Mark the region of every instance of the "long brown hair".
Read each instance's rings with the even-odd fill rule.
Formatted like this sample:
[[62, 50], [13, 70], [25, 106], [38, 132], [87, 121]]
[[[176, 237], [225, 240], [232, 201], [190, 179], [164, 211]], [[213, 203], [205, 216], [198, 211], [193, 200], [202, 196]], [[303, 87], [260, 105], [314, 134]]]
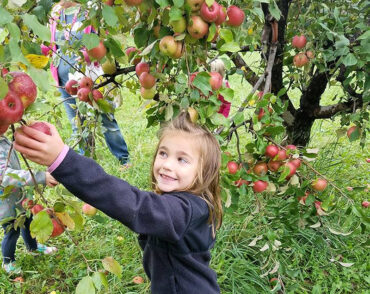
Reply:
[[197, 124], [191, 122], [188, 112], [181, 112], [177, 117], [160, 129], [159, 134], [159, 141], [153, 159], [151, 173], [152, 187], [157, 193], [161, 193], [157, 186], [156, 180], [154, 176], [153, 168], [155, 159], [157, 155], [158, 149], [164, 137], [169, 134], [182, 132], [194, 136], [194, 144], [195, 142], [199, 145], [200, 155], [200, 160], [198, 164], [198, 171], [193, 183], [185, 190], [187, 191], [201, 197], [207, 203], [209, 210], [209, 223], [212, 224], [213, 232], [221, 226], [222, 220], [222, 206], [220, 193], [219, 180], [220, 176], [219, 172], [221, 164], [221, 153], [219, 143], [209, 130]]

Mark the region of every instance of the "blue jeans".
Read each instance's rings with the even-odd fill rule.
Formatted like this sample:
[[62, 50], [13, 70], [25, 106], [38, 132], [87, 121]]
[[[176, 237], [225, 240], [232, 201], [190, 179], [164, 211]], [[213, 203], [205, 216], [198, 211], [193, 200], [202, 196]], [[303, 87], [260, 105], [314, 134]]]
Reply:
[[9, 263], [15, 261], [15, 256], [16, 244], [20, 234], [21, 233], [26, 246], [29, 251], [33, 251], [37, 249], [37, 241], [31, 237], [29, 227], [32, 220], [32, 217], [27, 218], [24, 224], [24, 228], [19, 228], [16, 230], [12, 227], [7, 233], [7, 227], [14, 224], [12, 222], [4, 224], [2, 226], [4, 230], [4, 237], [1, 244], [2, 253], [3, 259], [3, 263]]
[[[104, 133], [105, 140], [110, 151], [120, 162], [122, 164], [126, 164], [129, 160], [129, 155], [127, 145], [124, 139], [117, 122], [112, 114], [105, 114], [101, 114], [102, 118], [102, 126], [106, 129]], [[71, 123], [73, 132], [76, 133], [77, 129], [75, 122], [76, 112], [71, 106], [76, 104], [75, 99], [68, 99], [63, 102], [68, 118]], [[64, 86], [68, 80], [68, 74], [71, 68], [71, 67], [61, 59], [58, 69], [59, 82], [60, 86]], [[62, 99], [71, 98], [71, 96], [66, 92], [64, 88], [58, 88]], [[75, 58], [66, 58], [71, 64], [75, 64]]]

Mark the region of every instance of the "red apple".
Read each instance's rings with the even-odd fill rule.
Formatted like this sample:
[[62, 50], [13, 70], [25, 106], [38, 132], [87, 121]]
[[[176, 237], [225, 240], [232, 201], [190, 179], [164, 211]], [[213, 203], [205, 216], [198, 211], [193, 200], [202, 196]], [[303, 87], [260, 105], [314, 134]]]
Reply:
[[287, 149], [290, 150], [297, 150], [297, 147], [294, 145], [288, 145], [284, 147]]
[[270, 159], [267, 165], [270, 171], [275, 172], [278, 170], [279, 170], [279, 169], [282, 164], [283, 163], [279, 161], [275, 161], [271, 159]]
[[195, 72], [191, 74], [190, 77], [190, 84], [192, 84], [196, 76], [199, 72]]
[[147, 99], [153, 99], [156, 93], [156, 88], [155, 86], [149, 89], [147, 89], [143, 87], [141, 87], [141, 94], [142, 98]]
[[[137, 50], [138, 49], [134, 47], [130, 47], [128, 48], [127, 48], [125, 52], [128, 57], [129, 61], [131, 61], [131, 60], [135, 54], [137, 52], [141, 52]], [[136, 65], [140, 62], [141, 58], [139, 57], [132, 60], [132, 62], [135, 66]]]
[[64, 232], [64, 226], [62, 224], [58, 223], [58, 221], [57, 220], [53, 218], [52, 221], [53, 226], [53, 230], [51, 236], [50, 236], [51, 238], [56, 237], [60, 235]]
[[214, 22], [218, 19], [219, 15], [219, 11], [220, 7], [218, 3], [215, 0], [211, 6], [208, 6], [206, 2], [203, 2], [200, 9], [200, 15], [205, 21], [210, 23]]
[[90, 102], [89, 95], [91, 93], [91, 89], [89, 88], [82, 88], [78, 90], [77, 95], [80, 101], [86, 102]]
[[37, 96], [37, 88], [31, 77], [26, 74], [22, 72], [10, 72], [6, 75], [8, 76], [8, 75], [12, 76], [12, 81], [8, 84], [9, 90], [13, 91], [20, 99], [23, 105], [24, 109], [25, 109], [31, 104], [34, 102]]
[[3, 125], [0, 125], [0, 135], [2, 135], [6, 132], [9, 127], [9, 125], [7, 124]]
[[361, 205], [365, 208], [368, 208], [370, 204], [370, 202], [368, 201], [363, 201]]
[[88, 54], [91, 60], [96, 60], [100, 61], [102, 58], [106, 56], [107, 51], [105, 46], [103, 42], [101, 41], [100, 41], [98, 46], [91, 49], [87, 51]]
[[39, 131], [47, 135], [48, 135], [52, 136], [51, 131], [49, 126], [43, 122], [36, 122], [30, 125], [29, 126], [29, 127]]
[[201, 6], [205, 0], [186, 0], [186, 2], [190, 7], [192, 12], [195, 12], [200, 10], [201, 8]]
[[103, 99], [103, 95], [99, 90], [95, 89], [92, 91], [92, 95], [95, 102], [96, 100], [96, 103], [99, 99]]
[[65, 85], [65, 89], [68, 94], [72, 95], [76, 95], [78, 90], [78, 83], [77, 81], [72, 79], [73, 80], [69, 80]]
[[78, 83], [79, 83], [78, 89], [85, 88], [92, 89], [93, 85], [93, 82], [91, 78], [86, 76], [85, 76], [81, 78]]
[[154, 87], [156, 80], [154, 76], [147, 72], [143, 72], [140, 76], [139, 79], [141, 86], [147, 89]]
[[223, 6], [218, 4], [219, 6], [218, 17], [215, 22], [216, 25], [220, 25], [224, 22], [225, 22], [227, 14], [226, 15], [226, 10]]
[[204, 37], [208, 32], [209, 27], [208, 26], [207, 22], [204, 21], [200, 16], [194, 15], [191, 17], [190, 23], [188, 25], [187, 30], [191, 37], [192, 37], [195, 39], [200, 39]]
[[161, 40], [159, 44], [159, 49], [162, 54], [169, 56], [171, 56], [175, 54], [177, 50], [177, 43], [174, 38], [173, 36], [164, 36]]
[[288, 157], [285, 150], [283, 149], [282, 149], [278, 151], [277, 160], [282, 161], [287, 159]]
[[327, 181], [324, 179], [319, 178], [317, 179], [311, 183], [312, 188], [317, 191], [321, 191], [325, 190], [325, 189], [327, 185]]
[[97, 209], [94, 207], [86, 203], [85, 203], [82, 208], [82, 212], [88, 216], [93, 216], [97, 213]]
[[21, 100], [20, 99], [10, 88], [6, 96], [1, 100], [0, 101], [0, 125], [9, 125], [18, 122], [22, 118], [24, 111], [24, 107]]
[[40, 211], [44, 210], [44, 207], [42, 205], [38, 204], [34, 205], [31, 209], [31, 213], [34, 215], [38, 214]]
[[260, 108], [258, 114], [258, 121], [262, 120], [262, 119], [265, 114], [265, 112], [263, 108]]
[[267, 182], [260, 180], [258, 180], [253, 183], [253, 190], [255, 193], [259, 193], [265, 191], [268, 185], [268, 183]]
[[350, 127], [347, 131], [347, 136], [349, 139], [351, 135], [358, 127], [357, 126], [354, 126]]
[[289, 168], [289, 173], [286, 178], [287, 179], [291, 178], [296, 172], [297, 167], [296, 166], [295, 164], [291, 162], [287, 162], [286, 164], [285, 162], [285, 166]]
[[27, 210], [32, 208], [34, 205], [34, 204], [33, 200], [26, 198], [22, 200], [21, 204], [23, 208]]
[[366, 161], [368, 163], [370, 163], [370, 158], [367, 158]]
[[242, 10], [238, 7], [234, 5], [232, 5], [228, 7], [227, 12], [228, 19], [227, 23], [228, 25], [236, 27], [241, 25], [243, 23], [245, 15], [243, 10]]
[[304, 48], [307, 42], [306, 37], [304, 35], [298, 36], [297, 35], [293, 37], [292, 42], [292, 46], [296, 48], [300, 49]]
[[4, 77], [8, 72], [9, 74], [9, 70], [6, 68], [1, 68], [1, 76]]
[[244, 179], [240, 179], [234, 182], [234, 183], [237, 187], [241, 187], [243, 185], [249, 185], [250, 183], [250, 182]]
[[209, 82], [212, 89], [213, 90], [215, 91], [222, 87], [223, 79], [222, 75], [220, 73], [216, 72], [210, 72], [210, 77], [211, 75]]
[[314, 53], [313, 52], [309, 50], [310, 51], [306, 51], [305, 55], [306, 53], [306, 55], [309, 59], [313, 59], [314, 57]]
[[139, 6], [142, 2], [142, 0], [124, 0], [127, 5], [130, 6]]
[[104, 0], [104, 2], [106, 5], [113, 6], [114, 4], [114, 0]]
[[298, 54], [294, 56], [293, 61], [294, 65], [298, 67], [301, 67], [307, 64], [309, 61], [307, 57], [304, 53], [298, 53]]
[[238, 171], [239, 167], [237, 163], [233, 161], [231, 161], [227, 163], [227, 167], [230, 174], [234, 174]]
[[275, 145], [269, 145], [266, 147], [265, 154], [266, 156], [270, 158], [274, 158], [278, 153], [279, 152], [279, 148]]
[[253, 168], [253, 172], [257, 175], [265, 175], [267, 173], [268, 169], [267, 164], [264, 162], [257, 162], [255, 166]]
[[144, 62], [141, 62], [137, 64], [135, 68], [136, 73], [139, 78], [140, 76], [143, 72], [149, 72], [150, 68], [148, 63]]
[[296, 159], [292, 159], [290, 162], [295, 165], [296, 168], [298, 169], [299, 168], [301, 164], [301, 160], [297, 158]]

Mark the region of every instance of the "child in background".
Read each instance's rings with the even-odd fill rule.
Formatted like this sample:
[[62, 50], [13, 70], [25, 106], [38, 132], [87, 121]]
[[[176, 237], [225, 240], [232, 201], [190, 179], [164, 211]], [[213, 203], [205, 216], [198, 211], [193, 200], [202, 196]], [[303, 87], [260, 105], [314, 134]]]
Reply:
[[[224, 62], [220, 59], [216, 59], [210, 63], [211, 71], [220, 73], [223, 78], [225, 77], [225, 67]], [[220, 113], [226, 117], [226, 119], [229, 115], [231, 104], [231, 102], [226, 101], [222, 95], [220, 94], [219, 93], [218, 98], [221, 102], [221, 105], [219, 110], [218, 113]], [[224, 79], [225, 86], [228, 88], [230, 88], [230, 86], [227, 80]]]
[[[41, 244], [37, 244], [36, 240], [31, 237], [29, 228], [32, 218], [26, 218], [23, 228], [14, 229], [13, 224], [15, 220], [7, 222], [4, 219], [16, 217], [16, 208], [21, 211], [24, 211], [21, 202], [25, 194], [22, 188], [24, 186], [34, 185], [30, 172], [26, 170], [22, 170], [16, 153], [13, 148], [8, 163], [7, 161], [9, 150], [11, 146], [11, 142], [3, 135], [7, 129], [1, 127], [0, 140], [0, 221], [5, 221], [2, 225], [4, 232], [4, 237], [1, 244], [3, 260], [2, 267], [8, 274], [19, 274], [21, 271], [20, 267], [15, 264], [15, 256], [16, 244], [20, 234], [21, 233], [28, 251], [34, 251], [46, 254], [50, 254], [56, 251], [56, 247], [48, 247]], [[45, 184], [52, 188], [59, 183], [47, 172], [38, 171], [34, 174], [37, 184]], [[5, 187], [14, 186], [9, 196], [2, 197], [4, 193]]]
[[125, 181], [109, 175], [93, 160], [79, 155], [64, 144], [55, 127], [50, 124], [52, 137], [24, 125], [21, 132], [16, 133], [14, 147], [32, 161], [49, 167], [51, 174], [71, 192], [77, 197], [102, 211], [139, 234], [139, 244], [144, 252], [143, 261], [144, 268], [151, 282], [151, 294], [198, 293], [220, 293], [216, 274], [209, 266], [211, 256], [210, 251], [215, 241], [215, 231], [220, 227], [222, 220], [222, 207], [219, 188], [219, 171], [221, 163], [220, 148], [218, 142], [208, 130], [191, 122], [188, 113], [182, 112], [177, 118], [161, 129], [159, 141], [153, 161], [151, 175], [153, 192], [143, 191]]

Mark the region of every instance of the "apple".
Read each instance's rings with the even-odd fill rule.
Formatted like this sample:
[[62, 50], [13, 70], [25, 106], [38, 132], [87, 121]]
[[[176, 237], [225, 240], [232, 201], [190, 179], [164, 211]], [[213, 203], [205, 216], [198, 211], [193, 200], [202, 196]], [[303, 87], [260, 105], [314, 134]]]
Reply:
[[296, 172], [296, 171], [297, 168], [295, 164], [291, 162], [287, 162], [286, 164], [285, 162], [285, 167], [288, 167], [289, 169], [289, 173], [286, 178], [287, 179], [291, 178]]
[[258, 121], [262, 120], [262, 119], [265, 114], [265, 112], [263, 108], [260, 108], [258, 114]]
[[218, 19], [219, 15], [219, 11], [220, 7], [218, 3], [215, 0], [211, 6], [208, 6], [206, 2], [203, 2], [200, 9], [200, 15], [205, 21], [210, 23], [214, 22]]
[[223, 82], [223, 78], [221, 74], [217, 72], [210, 72], [210, 77], [211, 75], [209, 82], [211, 87], [214, 91], [219, 89], [220, 88], [221, 88]]
[[20, 99], [10, 88], [6, 96], [1, 100], [0, 101], [0, 125], [9, 125], [17, 122], [20, 121], [23, 115], [24, 111], [24, 107], [21, 100]]
[[9, 74], [9, 70], [6, 68], [1, 68], [1, 76], [3, 76], [4, 77], [8, 72]]
[[265, 154], [266, 156], [270, 158], [274, 158], [278, 153], [279, 152], [279, 148], [275, 145], [269, 145], [266, 147]]
[[200, 10], [202, 5], [203, 4], [205, 0], [186, 0], [186, 2], [189, 6], [190, 7], [192, 12], [195, 12]]
[[159, 44], [159, 49], [162, 54], [169, 56], [171, 56], [175, 54], [177, 50], [177, 43], [174, 38], [173, 36], [166, 36], [162, 38]]
[[140, 76], [143, 72], [149, 72], [150, 68], [149, 64], [145, 62], [141, 62], [137, 64], [135, 68], [136, 73], [139, 78]]
[[101, 66], [104, 73], [106, 74], [113, 75], [116, 71], [117, 70], [115, 62], [111, 62], [108, 58]]
[[53, 230], [51, 236], [50, 236], [51, 238], [56, 237], [60, 235], [64, 232], [64, 226], [57, 221], [57, 220], [53, 218], [52, 221], [53, 226]]
[[354, 126], [350, 127], [347, 131], [347, 137], [350, 138], [352, 133], [357, 130], [358, 127], [357, 126]]
[[93, 82], [91, 78], [86, 76], [82, 77], [79, 81], [79, 84], [78, 89], [85, 88], [92, 89], [93, 86]]
[[265, 175], [267, 173], [268, 169], [268, 167], [266, 163], [264, 162], [257, 162], [255, 166], [253, 168], [253, 172], [257, 175]]
[[127, 5], [130, 6], [139, 6], [142, 2], [142, 0], [124, 0]]
[[300, 49], [304, 48], [307, 42], [306, 37], [303, 35], [299, 36], [295, 35], [292, 40], [292, 46], [296, 48]]
[[[92, 91], [92, 95], [95, 102], [96, 100], [96, 103], [99, 99], [103, 99], [103, 95], [102, 92], [98, 91], [100, 90], [95, 89]], [[89, 101], [90, 103], [92, 102], [90, 101]]]
[[315, 201], [314, 203], [316, 210], [321, 210], [321, 206], [322, 202], [318, 201]]
[[141, 86], [145, 88], [145, 89], [149, 89], [154, 87], [156, 82], [156, 78], [154, 76], [147, 72], [143, 72], [140, 76], [139, 79]]
[[296, 168], [298, 169], [299, 168], [301, 164], [301, 160], [297, 158], [298, 159], [292, 159], [290, 162], [295, 165]]
[[312, 188], [317, 191], [321, 191], [325, 190], [325, 189], [327, 185], [327, 181], [324, 179], [319, 178], [317, 179], [311, 183]]
[[287, 149], [290, 150], [297, 150], [297, 147], [294, 145], [288, 145], [284, 147]]
[[271, 158], [267, 164], [269, 170], [273, 172], [274, 172], [278, 171], [280, 167], [282, 164], [283, 163], [279, 161], [275, 161], [273, 160]]
[[244, 11], [242, 10], [238, 7], [234, 5], [232, 5], [228, 7], [227, 12], [228, 19], [227, 23], [228, 25], [236, 27], [239, 26], [243, 23], [245, 16]]
[[309, 61], [307, 57], [304, 53], [298, 53], [298, 54], [294, 56], [293, 61], [294, 65], [298, 67], [301, 67], [307, 64]]
[[264, 95], [264, 91], [260, 91], [257, 93], [258, 99], [259, 100], [261, 100], [262, 99]]
[[244, 179], [240, 179], [234, 182], [234, 183], [237, 187], [241, 187], [243, 185], [249, 185], [250, 183], [250, 182]]
[[305, 55], [306, 53], [306, 55], [309, 59], [313, 59], [314, 57], [314, 53], [313, 52], [309, 50], [310, 51], [306, 51]]
[[20, 99], [23, 105], [24, 109], [25, 109], [31, 104], [34, 102], [37, 96], [37, 89], [36, 84], [35, 84], [30, 76], [22, 72], [10, 72], [6, 75], [8, 76], [8, 75], [12, 76], [12, 81], [8, 84], [9, 90], [13, 91]]
[[370, 158], [367, 158], [366, 161], [368, 163], [370, 163]]
[[78, 83], [77, 81], [72, 79], [73, 80], [69, 80], [65, 85], [65, 89], [68, 94], [72, 95], [76, 95], [78, 90]]
[[138, 48], [132, 47], [128, 47], [130, 48], [127, 48], [125, 52], [128, 57], [129, 61], [132, 61], [133, 64], [136, 65], [140, 62], [141, 58], [139, 57], [132, 60], [131, 60], [137, 51], [139, 53], [140, 51], [136, 49]]
[[29, 126], [29, 127], [39, 131], [47, 135], [51, 136], [52, 134], [49, 126], [43, 122], [36, 122], [30, 125]]
[[44, 210], [44, 207], [42, 205], [38, 204], [34, 205], [31, 209], [31, 213], [34, 215], [38, 214], [40, 211]]
[[114, 4], [114, 0], [104, 0], [104, 2], [106, 5], [113, 6]]
[[187, 30], [191, 37], [192, 37], [197, 40], [203, 38], [208, 32], [209, 27], [208, 26], [207, 22], [204, 21], [201, 17], [196, 15], [192, 15], [191, 18], [190, 22], [188, 25]]
[[27, 210], [32, 208], [34, 205], [34, 204], [33, 200], [26, 198], [22, 200], [21, 204], [23, 208]]
[[190, 119], [193, 123], [197, 123], [195, 122], [197, 121], [199, 116], [197, 110], [191, 107], [188, 107], [188, 110], [187, 110], [189, 114], [190, 118]]
[[144, 279], [142, 278], [143, 277], [137, 276], [133, 278], [133, 283], [138, 284], [140, 284], [144, 283]]
[[265, 191], [268, 185], [268, 183], [267, 182], [260, 180], [258, 180], [253, 183], [253, 190], [255, 193], [259, 193]]
[[171, 57], [176, 59], [181, 58], [181, 57], [183, 54], [183, 46], [182, 42], [177, 41], [177, 43], [176, 41], [177, 46], [175, 54], [174, 53]]
[[87, 50], [87, 52], [91, 60], [96, 60], [100, 61], [102, 58], [106, 56], [107, 51], [105, 46], [103, 42], [101, 41], [100, 41], [97, 47], [95, 47], [89, 50]]
[[189, 80], [190, 78], [190, 84], [192, 84], [196, 76], [199, 72], [195, 72], [191, 74]]
[[6, 125], [0, 125], [0, 135], [2, 135], [6, 132], [9, 127], [9, 124], [4, 124]]
[[86, 203], [85, 203], [82, 208], [82, 211], [85, 215], [89, 216], [93, 216], [97, 213], [97, 209], [94, 207]]
[[140, 90], [142, 98], [147, 99], [153, 99], [156, 93], [156, 88], [155, 86], [149, 89], [147, 89], [143, 87], [141, 87], [141, 90]]
[[368, 201], [363, 201], [361, 205], [365, 208], [368, 208], [370, 204], [370, 202]]
[[183, 16], [177, 20], [169, 22], [172, 28], [175, 33], [183, 33], [186, 29], [186, 20]]
[[220, 25], [224, 22], [225, 22], [227, 14], [226, 15], [226, 10], [223, 6], [218, 4], [219, 6], [218, 17], [215, 22], [216, 25]]
[[89, 88], [82, 88], [78, 90], [77, 95], [80, 101], [86, 102], [90, 102], [89, 95], [91, 93], [91, 89]]
[[288, 157], [285, 150], [284, 149], [280, 149], [282, 150], [279, 150], [277, 156], [277, 160], [282, 161], [287, 159]]
[[238, 171], [239, 167], [237, 163], [234, 161], [229, 161], [227, 164], [228, 171], [230, 174], [234, 174]]

